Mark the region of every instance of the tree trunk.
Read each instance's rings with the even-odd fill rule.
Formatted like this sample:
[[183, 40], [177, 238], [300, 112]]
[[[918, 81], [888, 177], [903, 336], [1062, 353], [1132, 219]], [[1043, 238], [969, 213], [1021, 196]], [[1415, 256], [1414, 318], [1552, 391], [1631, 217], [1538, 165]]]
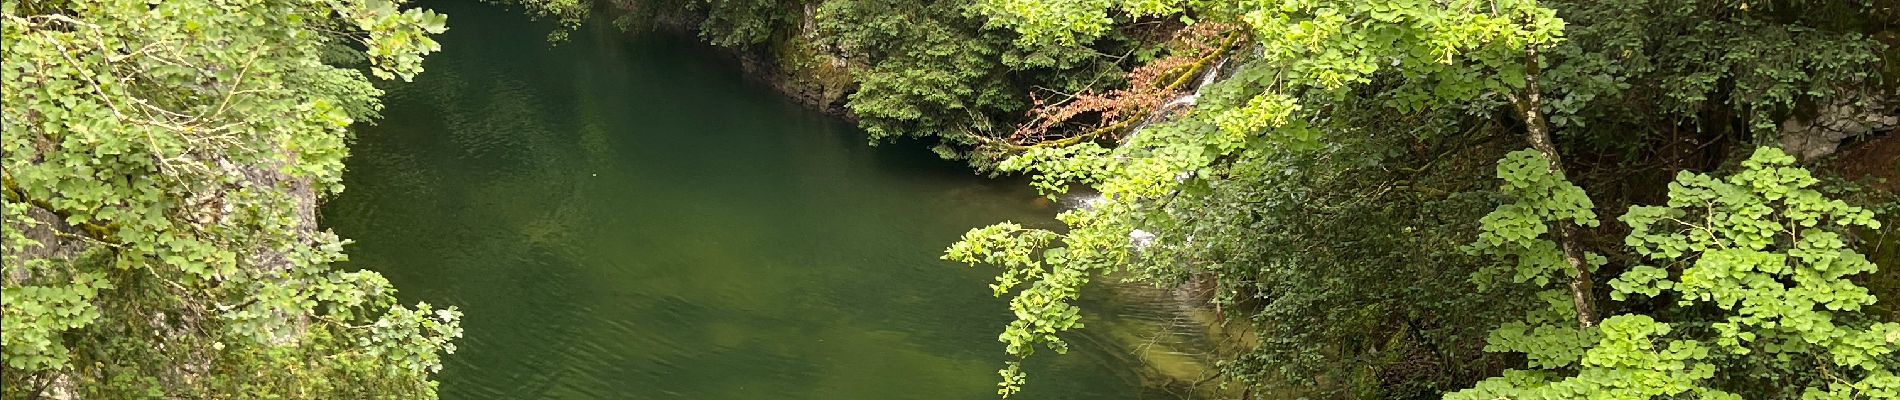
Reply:
[[[1527, 46], [1525, 93], [1521, 96], [1512, 96], [1512, 102], [1524, 119], [1527, 130], [1527, 139], [1533, 148], [1544, 155], [1548, 161], [1550, 170], [1560, 176], [1564, 175], [1562, 159], [1552, 139], [1546, 118], [1540, 108], [1541, 95], [1537, 79], [1539, 71], [1538, 53], [1535, 45]], [[1555, 235], [1564, 259], [1571, 266], [1573, 274], [1568, 285], [1579, 326], [1586, 329], [1594, 326], [1598, 318], [1594, 305], [1592, 277], [1583, 255], [1576, 224], [1564, 221], [1552, 221], [1556, 224]]]

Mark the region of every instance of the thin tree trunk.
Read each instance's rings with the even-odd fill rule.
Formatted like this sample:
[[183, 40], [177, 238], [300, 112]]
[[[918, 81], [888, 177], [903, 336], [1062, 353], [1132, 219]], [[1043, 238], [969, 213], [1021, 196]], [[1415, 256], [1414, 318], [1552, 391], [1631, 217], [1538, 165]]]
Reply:
[[[1537, 46], [1527, 46], [1525, 93], [1521, 96], [1512, 96], [1512, 102], [1524, 119], [1527, 129], [1527, 139], [1533, 148], [1541, 153], [1548, 160], [1550, 170], [1560, 175], [1564, 174], [1562, 159], [1552, 139], [1547, 120], [1540, 107], [1541, 95], [1537, 79], [1539, 71]], [[1594, 305], [1592, 277], [1583, 255], [1576, 225], [1566, 221], [1554, 221], [1556, 225], [1555, 234], [1564, 259], [1572, 268], [1573, 275], [1568, 285], [1579, 326], [1586, 329], [1594, 326], [1598, 318]]]

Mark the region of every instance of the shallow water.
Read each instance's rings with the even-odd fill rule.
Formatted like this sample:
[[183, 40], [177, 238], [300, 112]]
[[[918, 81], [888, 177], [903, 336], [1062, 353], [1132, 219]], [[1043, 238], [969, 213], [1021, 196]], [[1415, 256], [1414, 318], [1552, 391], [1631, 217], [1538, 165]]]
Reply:
[[[748, 399], [992, 399], [1003, 353], [995, 336], [1008, 317], [1004, 301], [987, 296], [992, 270], [966, 268], [936, 258], [964, 230], [1004, 219], [1047, 224], [1053, 211], [1019, 182], [986, 180], [915, 145], [868, 146], [852, 125], [803, 110], [760, 85], [748, 83], [730, 61], [686, 38], [642, 37], [589, 27], [553, 48], [543, 40], [548, 28], [502, 9], [480, 4], [430, 5], [452, 17], [442, 47], [414, 83], [387, 85], [385, 119], [359, 131], [345, 181], [348, 189], [323, 207], [323, 223], [350, 240], [351, 266], [378, 270], [396, 284], [404, 301], [461, 307], [466, 334], [440, 376], [443, 399], [633, 398]], [[1030, 364], [1028, 399], [1149, 398], [1126, 350], [1078, 339], [1069, 355], [1040, 354]]]

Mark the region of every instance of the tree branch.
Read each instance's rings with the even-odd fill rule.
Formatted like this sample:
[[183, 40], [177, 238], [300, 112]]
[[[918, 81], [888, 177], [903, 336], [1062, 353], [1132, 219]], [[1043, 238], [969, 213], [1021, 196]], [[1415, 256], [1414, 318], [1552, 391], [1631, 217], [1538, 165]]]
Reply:
[[[18, 186], [9, 173], [0, 172], [0, 188], [4, 188], [3, 194], [6, 200], [25, 203], [47, 211], [64, 221], [70, 219], [70, 213], [61, 211], [45, 200], [27, 197], [25, 191]], [[106, 244], [115, 245], [120, 243], [113, 236], [113, 229], [109, 226], [103, 226], [83, 221], [76, 226], [86, 237]]]

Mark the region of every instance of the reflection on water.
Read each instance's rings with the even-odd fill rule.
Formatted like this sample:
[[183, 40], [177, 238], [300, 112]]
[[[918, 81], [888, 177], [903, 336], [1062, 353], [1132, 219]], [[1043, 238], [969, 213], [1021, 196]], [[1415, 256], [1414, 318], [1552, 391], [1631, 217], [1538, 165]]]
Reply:
[[[352, 265], [384, 272], [407, 300], [459, 306], [466, 312], [466, 335], [441, 376], [446, 399], [623, 398], [755, 399], [993, 399], [1002, 346], [994, 340], [1007, 317], [1003, 301], [986, 296], [990, 270], [962, 268], [937, 259], [941, 249], [968, 228], [1006, 219], [1046, 224], [1052, 211], [1019, 183], [986, 181], [912, 146], [867, 147], [851, 126], [807, 112], [744, 80], [713, 53], [682, 40], [627, 40], [612, 32], [584, 31], [553, 49], [543, 41], [545, 31], [508, 12], [479, 5], [434, 6], [451, 15], [451, 30], [417, 82], [390, 86], [384, 121], [360, 130], [346, 179], [349, 189], [324, 207], [324, 224], [358, 242], [350, 247]], [[1032, 383], [1024, 399], [1158, 398], [1143, 391], [1136, 357], [1099, 340], [1079, 340], [1070, 355], [1031, 360]]]

